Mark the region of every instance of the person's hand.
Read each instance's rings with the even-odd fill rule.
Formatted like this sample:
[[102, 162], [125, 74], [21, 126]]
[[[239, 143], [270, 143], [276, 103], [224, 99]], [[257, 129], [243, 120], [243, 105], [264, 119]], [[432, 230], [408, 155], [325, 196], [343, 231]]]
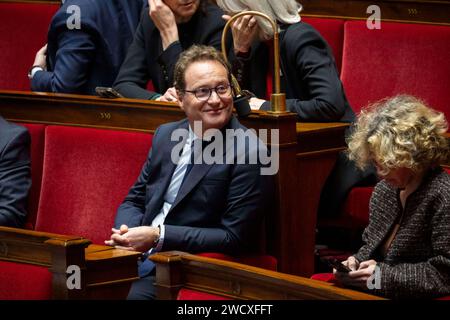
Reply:
[[[360, 263], [358, 269], [354, 271], [347, 273], [337, 272], [334, 268], [333, 272], [338, 282], [344, 285], [353, 287], [362, 288], [367, 288], [367, 281], [373, 274], [375, 270], [377, 263], [375, 260], [368, 260]], [[352, 267], [349, 265], [350, 269]]]
[[252, 110], [259, 110], [262, 105], [262, 104], [266, 102], [266, 100], [261, 99], [253, 97], [251, 99], [250, 97], [249, 103]]
[[39, 66], [43, 68], [45, 71], [46, 67], [46, 63], [47, 49], [47, 44], [45, 44], [41, 49], [37, 51], [33, 65], [34, 66]]
[[347, 260], [343, 261], [342, 264], [349, 268], [353, 271], [355, 271], [357, 270], [359, 266], [359, 262], [358, 261], [354, 256], [350, 256]]
[[[126, 225], [121, 225], [119, 229], [112, 228], [112, 235], [114, 235], [115, 234], [122, 235], [128, 232], [128, 226]], [[112, 241], [112, 236], [111, 236], [110, 240], [106, 240], [104, 241], [105, 245], [112, 246], [119, 246], [119, 243], [116, 243], [113, 239]]]
[[152, 20], [159, 31], [161, 36], [162, 41], [163, 49], [164, 50], [172, 43], [179, 40], [178, 31], [176, 20], [175, 16], [171, 9], [161, 0], [148, 0], [149, 5], [150, 7], [149, 11], [149, 15]]
[[171, 87], [161, 96], [156, 99], [156, 101], [177, 102], [178, 100], [178, 96], [175, 88], [173, 87]]
[[105, 241], [105, 244], [114, 246], [119, 249], [130, 250], [134, 251], [145, 252], [152, 248], [156, 240], [159, 236], [159, 228], [152, 227], [148, 226], [142, 226], [138, 227], [130, 228], [124, 225], [122, 225], [119, 230], [113, 228], [112, 230], [113, 232], [110, 240]]
[[[240, 52], [243, 53], [247, 53], [250, 49], [252, 43], [258, 33], [258, 26], [257, 21], [254, 16], [249, 15], [245, 15], [238, 18], [232, 23], [231, 27], [233, 39], [234, 50], [236, 54]], [[223, 15], [222, 18], [227, 21], [232, 17], [228, 15]]]

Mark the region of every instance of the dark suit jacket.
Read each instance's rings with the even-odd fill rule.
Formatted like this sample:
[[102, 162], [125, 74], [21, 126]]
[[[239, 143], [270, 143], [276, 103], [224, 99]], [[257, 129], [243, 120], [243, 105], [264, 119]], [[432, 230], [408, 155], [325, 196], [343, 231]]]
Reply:
[[9, 123], [0, 117], [0, 226], [21, 227], [25, 221], [27, 211], [26, 210], [28, 193], [31, 185], [31, 175], [29, 150], [30, 144], [30, 137], [28, 131], [23, 127]]
[[[328, 45], [317, 30], [307, 23], [302, 22], [287, 26], [283, 26], [280, 35], [280, 61], [282, 72], [281, 84], [287, 99], [286, 104], [288, 110], [297, 114], [300, 121], [323, 122], [331, 122], [335, 121], [350, 122], [354, 121], [355, 116], [346, 98], [332, 52]], [[250, 63], [255, 64], [260, 72], [254, 68], [250, 77], [250, 87], [260, 98], [264, 98], [265, 86], [265, 74], [268, 69], [261, 66], [267, 66], [267, 45], [259, 44], [252, 56]], [[268, 102], [262, 105], [262, 110], [270, 110], [270, 103]], [[260, 91], [263, 86], [264, 91]]]
[[[269, 199], [270, 184], [267, 176], [260, 176], [260, 164], [195, 164], [185, 179], [165, 220], [165, 235], [162, 250], [179, 250], [193, 252], [222, 252], [233, 254], [253, 250], [260, 239], [256, 234], [261, 228], [263, 201]], [[125, 224], [131, 227], [150, 225], [155, 217], [160, 211], [164, 202], [163, 198], [176, 166], [171, 160], [171, 150], [179, 141], [172, 142], [170, 137], [173, 131], [179, 128], [188, 129], [188, 120], [166, 124], [159, 127], [153, 138], [152, 149], [139, 177], [118, 210], [115, 222], [116, 227]], [[245, 148], [245, 155], [255, 154], [257, 147], [257, 137], [251, 133], [249, 148]], [[226, 128], [247, 130], [233, 117]]]
[[[31, 82], [31, 87], [33, 91], [76, 93], [95, 95], [95, 86], [111, 87], [125, 58], [128, 48], [132, 41], [134, 32], [139, 21], [140, 13], [143, 7], [143, 0], [67, 0], [57, 12], [51, 22], [48, 33], [47, 64], [47, 72], [37, 72]], [[79, 6], [81, 15], [80, 19], [81, 29], [68, 30], [67, 23], [74, 21], [68, 18], [74, 15], [72, 10], [67, 13], [67, 8], [72, 5]]]
[[[180, 41], [172, 44], [164, 51], [162, 49], [162, 43], [160, 34], [158, 29], [150, 18], [148, 12], [148, 8], [143, 10], [141, 20], [137, 29], [133, 42], [130, 47], [126, 58], [122, 66], [113, 87], [124, 96], [129, 98], [152, 99], [156, 98], [158, 93], [162, 94], [169, 88], [173, 86], [173, 73], [175, 64], [180, 54], [194, 44], [200, 44], [213, 46], [220, 50], [222, 31], [225, 24], [221, 17], [223, 13], [216, 5], [210, 4], [206, 4], [203, 10], [199, 9], [189, 22], [178, 25], [179, 35]], [[151, 79], [156, 92], [150, 92], [145, 89]]]

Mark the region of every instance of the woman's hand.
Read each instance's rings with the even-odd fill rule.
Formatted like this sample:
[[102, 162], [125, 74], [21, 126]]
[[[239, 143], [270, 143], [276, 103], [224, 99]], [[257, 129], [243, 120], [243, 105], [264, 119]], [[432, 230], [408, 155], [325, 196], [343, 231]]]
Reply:
[[372, 276], [375, 270], [377, 263], [375, 260], [370, 260], [364, 261], [358, 264], [357, 260], [352, 256], [347, 259], [347, 260], [342, 263], [347, 266], [352, 270], [355, 270], [347, 273], [339, 272], [333, 268], [333, 273], [338, 281], [340, 283], [346, 286], [361, 288], [367, 288], [367, 283], [368, 279]]
[[[234, 49], [235, 53], [247, 53], [250, 49], [252, 43], [256, 36], [258, 32], [258, 26], [257, 21], [254, 16], [249, 15], [245, 15], [236, 19], [231, 26], [232, 33], [233, 37], [233, 41]], [[223, 15], [222, 18], [227, 21], [231, 19], [231, 16], [227, 15]]]
[[171, 9], [161, 0], [148, 0], [149, 5], [150, 7], [149, 11], [149, 15], [155, 25], [158, 29], [160, 33], [162, 41], [163, 51], [168, 47], [174, 42], [179, 40], [178, 30], [175, 16]]
[[170, 87], [172, 88], [167, 89], [167, 91], [161, 96], [156, 99], [156, 101], [175, 102], [179, 101], [178, 100], [178, 96], [175, 88], [174, 87]]

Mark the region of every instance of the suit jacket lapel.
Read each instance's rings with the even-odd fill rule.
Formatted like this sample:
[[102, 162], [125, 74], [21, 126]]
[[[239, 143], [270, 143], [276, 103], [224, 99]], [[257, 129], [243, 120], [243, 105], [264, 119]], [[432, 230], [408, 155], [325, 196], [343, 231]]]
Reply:
[[[194, 164], [191, 170], [185, 180], [182, 184], [179, 190], [176, 198], [172, 206], [170, 211], [172, 211], [192, 190], [202, 179], [215, 164], [205, 164], [202, 160], [202, 164]], [[235, 128], [237, 120], [233, 116], [228, 125], [222, 130], [223, 138], [223, 160], [225, 164], [227, 150], [234, 147], [234, 143], [227, 142], [225, 133], [227, 128]]]
[[195, 164], [192, 168], [185, 180], [182, 184], [179, 190], [175, 200], [171, 208], [171, 210], [182, 200], [183, 200], [190, 191], [196, 186], [212, 167], [212, 165], [203, 163], [201, 164]]
[[[181, 141], [172, 141], [170, 136], [173, 130], [168, 137], [161, 137], [168, 142], [163, 144], [164, 148], [160, 151], [162, 156], [158, 160], [162, 162], [161, 165], [161, 171], [159, 175], [160, 177], [154, 189], [155, 193], [151, 198], [149, 205], [147, 207], [147, 218], [144, 222], [144, 225], [150, 224], [154, 218], [159, 212], [161, 208], [164, 201], [164, 197], [168, 187], [171, 181], [172, 176], [177, 165], [178, 157], [175, 162], [171, 160], [171, 155], [173, 148]], [[189, 124], [187, 120], [176, 129], [185, 129], [186, 134], [188, 134], [188, 128]], [[187, 139], [187, 136], [182, 138]], [[155, 152], [159, 152], [156, 149]]]

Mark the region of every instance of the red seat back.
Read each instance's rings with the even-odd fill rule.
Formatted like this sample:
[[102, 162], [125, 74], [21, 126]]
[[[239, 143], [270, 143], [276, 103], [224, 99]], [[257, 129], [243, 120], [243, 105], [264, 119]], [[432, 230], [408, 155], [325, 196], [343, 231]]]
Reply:
[[232, 300], [230, 299], [222, 296], [204, 292], [189, 289], [183, 288], [182, 287], [179, 291], [177, 296], [177, 300]]
[[341, 72], [342, 58], [343, 45], [344, 33], [344, 20], [338, 19], [316, 18], [306, 17], [302, 17], [302, 21], [311, 24], [322, 36], [328, 43], [332, 50], [336, 63], [338, 72]]
[[60, 6], [57, 4], [39, 4], [10, 2], [0, 2], [0, 68], [1, 72], [0, 81], [0, 89], [15, 90], [30, 90], [30, 84], [27, 75], [27, 71], [33, 64], [36, 52], [47, 43], [47, 32], [52, 17]]
[[79, 235], [89, 239], [98, 244], [103, 244], [104, 240], [109, 238], [117, 208], [124, 199], [130, 188], [137, 178], [144, 163], [151, 144], [151, 135], [142, 133], [56, 126], [48, 126], [46, 130], [44, 163], [41, 195], [36, 226], [36, 230], [57, 233]]
[[346, 21], [344, 28], [344, 37], [343, 60], [341, 78], [350, 104], [356, 112], [369, 103], [386, 97], [403, 93], [417, 96], [436, 109], [445, 112], [447, 119], [450, 119], [450, 61], [448, 53], [450, 49], [450, 27], [445, 26], [394, 23], [382, 22], [380, 30], [368, 30], [365, 21]]
[[38, 207], [40, 194], [42, 175], [43, 160], [44, 148], [44, 134], [46, 125], [38, 124], [20, 124], [28, 129], [31, 139], [31, 166], [32, 184], [28, 200], [28, 213], [25, 225], [25, 228], [30, 229], [34, 229]]

